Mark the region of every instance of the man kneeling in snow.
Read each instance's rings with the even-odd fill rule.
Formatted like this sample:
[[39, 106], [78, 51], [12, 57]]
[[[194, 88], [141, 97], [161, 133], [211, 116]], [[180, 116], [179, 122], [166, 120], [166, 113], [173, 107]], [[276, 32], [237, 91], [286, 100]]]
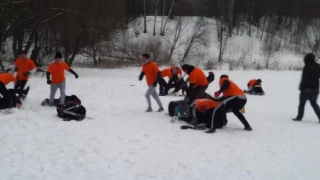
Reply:
[[247, 91], [243, 91], [247, 94], [258, 95], [263, 95], [265, 94], [262, 88], [262, 84], [261, 86], [262, 82], [261, 79], [253, 79], [249, 81], [247, 85], [248, 89]]

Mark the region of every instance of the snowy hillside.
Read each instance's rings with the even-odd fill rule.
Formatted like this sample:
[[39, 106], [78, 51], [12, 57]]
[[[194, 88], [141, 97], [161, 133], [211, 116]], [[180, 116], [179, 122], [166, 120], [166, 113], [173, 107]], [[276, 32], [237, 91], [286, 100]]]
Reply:
[[[174, 62], [181, 62], [186, 51], [189, 42], [193, 35], [201, 35], [194, 45], [185, 61], [205, 68], [221, 68], [216, 65], [218, 61], [220, 44], [219, 46], [217, 27], [217, 21], [212, 18], [188, 17], [177, 17], [173, 20], [168, 20], [164, 36], [160, 36], [161, 25], [165, 23], [166, 18], [162, 21], [162, 17], [157, 17], [155, 25], [156, 32], [156, 36], [153, 36], [154, 22], [154, 17], [147, 17], [147, 33], [143, 33], [144, 27], [143, 18], [138, 18], [129, 23], [128, 28], [125, 32], [125, 38], [128, 44], [134, 46], [141, 51], [145, 50], [156, 53], [159, 61], [163, 59], [168, 60], [167, 55], [174, 42], [175, 37], [178, 38], [171, 61]], [[250, 38], [247, 34], [248, 29], [245, 23], [240, 27], [238, 33], [236, 29], [235, 29], [231, 38], [224, 37], [227, 43], [223, 45], [224, 52], [223, 59], [224, 63], [233, 66], [229, 69], [264, 69], [266, 65], [267, 56], [264, 51], [263, 47], [264, 41], [257, 37], [257, 33], [268, 35], [268, 32], [260, 32], [261, 30], [253, 26], [252, 29], [252, 35]], [[303, 64], [302, 61], [303, 55], [289, 48], [284, 48], [277, 52], [273, 52], [270, 57], [269, 68], [276, 70], [291, 70], [301, 68]], [[177, 28], [181, 23], [181, 31], [178, 37], [177, 36]], [[284, 43], [288, 40], [286, 39], [279, 39]], [[208, 62], [214, 65], [208, 65]]]
[[[27, 179], [38, 180], [74, 179], [81, 180], [185, 180], [207, 179], [226, 180], [318, 180], [320, 176], [319, 170], [320, 164], [319, 154], [320, 142], [316, 139], [320, 136], [319, 125], [311, 108], [307, 105], [304, 121], [300, 122], [294, 122], [290, 119], [295, 116], [298, 103], [298, 82], [300, 78], [300, 72], [240, 71], [225, 72], [215, 71], [217, 77], [225, 73], [244, 89], [248, 80], [252, 78], [261, 78], [267, 95], [263, 97], [249, 96], [245, 115], [253, 128], [253, 132], [244, 132], [241, 124], [232, 114], [228, 114], [229, 123], [226, 128], [219, 130], [214, 134], [207, 134], [201, 131], [180, 130], [181, 123], [172, 124], [169, 117], [162, 113], [145, 113], [146, 103], [144, 95], [146, 90], [145, 81], [139, 82], [137, 77], [139, 73], [138, 67], [129, 69], [111, 70], [76, 69], [80, 77], [77, 81], [72, 75], [67, 74], [67, 95], [74, 94], [80, 97], [87, 110], [89, 119], [79, 122], [63, 122], [56, 117], [56, 112], [54, 108], [40, 106], [41, 101], [48, 96], [49, 89], [44, 78], [36, 77], [31, 77], [29, 84], [31, 88], [28, 98], [24, 101], [23, 109], [17, 111], [13, 114], [0, 114], [0, 180], [23, 180]], [[207, 91], [211, 96], [219, 86], [216, 81], [211, 84]], [[180, 100], [180, 97], [169, 97], [160, 98], [166, 107], [171, 100]]]

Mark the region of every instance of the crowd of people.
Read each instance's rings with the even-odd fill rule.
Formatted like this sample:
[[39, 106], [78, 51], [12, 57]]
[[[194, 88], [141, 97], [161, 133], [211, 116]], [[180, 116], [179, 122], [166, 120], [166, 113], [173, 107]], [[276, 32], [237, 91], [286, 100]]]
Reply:
[[[150, 59], [150, 55], [146, 53], [142, 55], [143, 62], [142, 66], [142, 70], [139, 77], [140, 82], [145, 76], [148, 88], [145, 95], [148, 106], [146, 112], [152, 112], [151, 95], [155, 100], [160, 108], [156, 112], [164, 112], [164, 107], [159, 96], [167, 96], [172, 88], [174, 93], [181, 91], [185, 96], [183, 100], [171, 102], [168, 107], [170, 116], [177, 120], [182, 120], [190, 124], [193, 129], [202, 130], [208, 129], [206, 133], [214, 133], [216, 129], [224, 127], [227, 123], [227, 113], [233, 113], [241, 122], [244, 126], [244, 130], [252, 132], [252, 128], [244, 115], [247, 99], [246, 94], [253, 95], [266, 95], [262, 88], [262, 79], [251, 79], [247, 84], [247, 90], [243, 90], [226, 75], [221, 75], [219, 82], [219, 89], [214, 93], [214, 97], [210, 96], [206, 91], [208, 87], [215, 79], [215, 75], [211, 71], [207, 77], [201, 68], [186, 64], [176, 64], [172, 67], [160, 70], [157, 64]], [[59, 117], [65, 120], [83, 120], [86, 115], [86, 109], [81, 105], [81, 101], [76, 95], [66, 96], [66, 79], [63, 71], [68, 71], [74, 75], [76, 79], [79, 77], [77, 73], [69, 67], [66, 63], [62, 61], [62, 54], [58, 51], [55, 56], [55, 60], [49, 66], [46, 72], [47, 85], [50, 85], [50, 93], [49, 98], [45, 99], [41, 104], [43, 106], [55, 106]], [[36, 71], [36, 66], [33, 61], [28, 58], [25, 52], [21, 52], [18, 59], [14, 62], [10, 72], [0, 74], [0, 109], [21, 108], [22, 102], [28, 95], [30, 87], [25, 87], [28, 81], [30, 74]], [[316, 101], [319, 91], [320, 66], [316, 63], [314, 54], [309, 54], [304, 57], [305, 65], [302, 75], [302, 80], [300, 86], [301, 93], [298, 114], [293, 120], [298, 121], [302, 120], [304, 113], [304, 107], [307, 100], [309, 100], [315, 112], [320, 120], [320, 109]], [[14, 89], [8, 89], [6, 86], [11, 82], [15, 83]], [[56, 92], [59, 88], [60, 92], [60, 99], [54, 99]], [[156, 89], [159, 83], [159, 95]], [[187, 81], [183, 78], [188, 75]], [[163, 78], [169, 78], [168, 82]], [[12, 73], [17, 72], [15, 77]]]
[[[47, 72], [47, 84], [50, 85], [50, 98], [41, 103], [41, 105], [55, 106], [57, 109], [58, 116], [66, 120], [82, 120], [85, 118], [86, 112], [85, 108], [81, 105], [81, 101], [74, 95], [66, 101], [66, 97], [65, 92], [66, 87], [64, 71], [66, 70], [75, 75], [76, 78], [78, 78], [78, 74], [69, 67], [66, 63], [62, 61], [62, 54], [58, 51], [55, 56], [55, 61], [49, 65]], [[22, 102], [28, 94], [30, 87], [25, 88], [29, 78], [30, 74], [35, 72], [37, 68], [35, 64], [32, 60], [27, 57], [25, 52], [21, 52], [18, 58], [14, 61], [13, 66], [9, 69], [7, 73], [0, 74], [0, 92], [1, 96], [0, 101], [0, 109], [21, 108]], [[60, 97], [58, 101], [54, 99], [57, 89], [60, 89]], [[7, 89], [7, 85], [11, 82], [15, 83], [14, 89]], [[16, 70], [16, 78], [13, 74]]]

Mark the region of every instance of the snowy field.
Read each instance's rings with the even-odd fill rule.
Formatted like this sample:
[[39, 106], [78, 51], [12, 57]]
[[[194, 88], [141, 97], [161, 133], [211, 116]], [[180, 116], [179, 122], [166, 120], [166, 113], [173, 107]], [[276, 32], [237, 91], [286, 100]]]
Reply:
[[[207, 134], [201, 131], [188, 130], [184, 131], [180, 130], [181, 123], [172, 124], [169, 117], [162, 113], [145, 113], [146, 105], [144, 94], [146, 90], [145, 81], [138, 82], [139, 68], [113, 70], [76, 69], [80, 77], [76, 80], [72, 75], [67, 73], [67, 95], [74, 94], [80, 97], [88, 112], [89, 119], [79, 122], [64, 122], [56, 117], [56, 112], [54, 108], [40, 106], [41, 101], [49, 95], [49, 88], [44, 77], [32, 77], [29, 83], [31, 89], [28, 97], [24, 102], [22, 109], [8, 115], [0, 114], [0, 180], [7, 180], [132, 180], [251, 180], [320, 180], [320, 158], [319, 154], [320, 146], [320, 124], [308, 103], [304, 120], [300, 122], [294, 122], [290, 119], [295, 117], [298, 104], [298, 86], [300, 79], [300, 72], [241, 71], [227, 72], [214, 71], [217, 78], [223, 73], [227, 73], [231, 79], [245, 89], [248, 80], [254, 78], [261, 78], [267, 95], [263, 97], [249, 96], [245, 115], [253, 128], [252, 132], [243, 131], [243, 126], [232, 114], [228, 114], [229, 123], [226, 128], [219, 130], [214, 134]], [[180, 97], [161, 97], [167, 113], [167, 106], [170, 101], [182, 99]], [[217, 80], [212, 83], [207, 92], [212, 95], [218, 88]], [[153, 100], [154, 111], [158, 108]]]

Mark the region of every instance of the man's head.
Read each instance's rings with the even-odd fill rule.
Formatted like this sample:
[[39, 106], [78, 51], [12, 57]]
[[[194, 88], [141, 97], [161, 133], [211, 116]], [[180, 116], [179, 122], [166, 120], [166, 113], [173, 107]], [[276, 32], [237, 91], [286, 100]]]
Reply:
[[262, 80], [261, 79], [257, 79], [257, 83], [261, 84], [262, 82]]
[[194, 66], [186, 64], [184, 64], [183, 66], [182, 64], [182, 69], [185, 74], [188, 74], [192, 72], [194, 68]]
[[61, 62], [62, 56], [63, 55], [59, 52], [57, 52], [55, 56], [55, 62], [57, 63]]
[[310, 64], [315, 62], [315, 55], [312, 53], [307, 54], [304, 58], [304, 60], [305, 64]]
[[221, 74], [220, 79], [225, 78], [229, 79], [228, 75], [222, 75]]
[[150, 61], [150, 55], [147, 53], [146, 53], [142, 55], [143, 63], [148, 63], [146, 62]]
[[23, 60], [25, 60], [27, 58], [26, 53], [25, 51], [21, 51], [19, 54], [19, 57]]

